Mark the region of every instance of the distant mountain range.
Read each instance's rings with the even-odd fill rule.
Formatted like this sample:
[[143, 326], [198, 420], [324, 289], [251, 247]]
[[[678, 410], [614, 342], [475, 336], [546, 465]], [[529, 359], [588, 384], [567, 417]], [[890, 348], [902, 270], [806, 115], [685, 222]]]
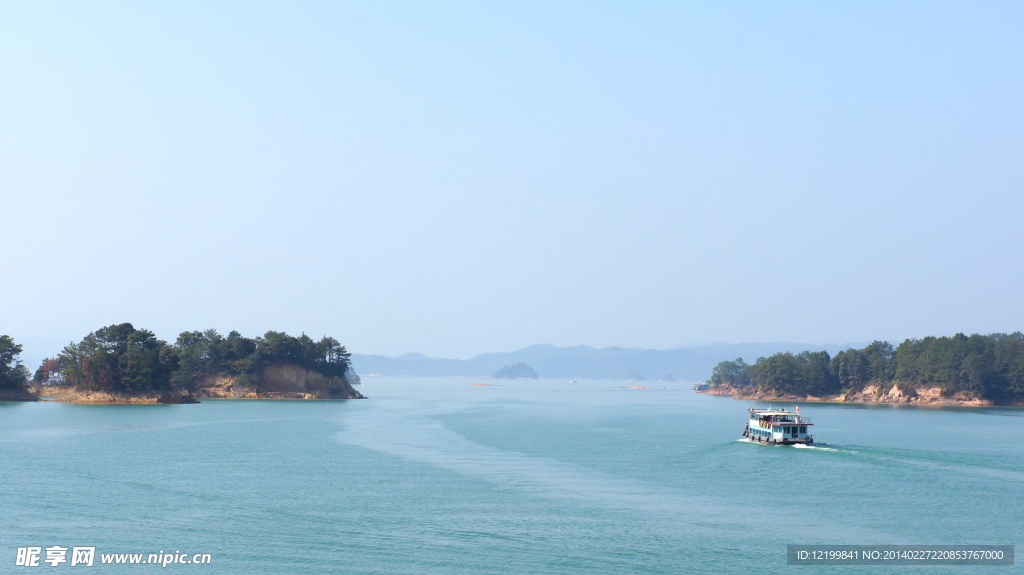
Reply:
[[409, 353], [396, 357], [352, 354], [354, 371], [363, 375], [420, 376], [451, 376], [484, 377], [495, 372], [507, 364], [519, 362], [526, 363], [543, 378], [571, 379], [575, 378], [624, 380], [638, 372], [647, 380], [671, 378], [684, 381], [704, 381], [710, 376], [712, 368], [720, 362], [741, 357], [750, 364], [758, 358], [780, 352], [827, 351], [831, 354], [850, 348], [863, 348], [867, 343], [813, 345], [789, 342], [766, 343], [716, 344], [667, 350], [611, 347], [599, 349], [587, 346], [557, 347], [550, 345], [536, 345], [512, 352], [487, 353], [465, 360], [431, 358], [419, 353]]

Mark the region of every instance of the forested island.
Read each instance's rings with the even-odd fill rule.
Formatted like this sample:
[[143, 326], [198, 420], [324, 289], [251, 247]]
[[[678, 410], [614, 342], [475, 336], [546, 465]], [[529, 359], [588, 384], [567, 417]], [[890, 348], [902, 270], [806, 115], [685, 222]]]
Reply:
[[226, 337], [214, 330], [181, 333], [173, 345], [157, 338], [153, 332], [125, 323], [102, 328], [89, 334], [79, 342], [68, 344], [57, 357], [45, 359], [29, 381], [27, 369], [16, 359], [22, 349], [8, 336], [0, 336], [0, 400], [32, 400], [40, 395], [55, 396], [58, 400], [82, 403], [194, 403], [199, 398], [350, 399], [364, 397], [351, 386], [350, 354], [336, 339], [326, 336], [317, 342], [305, 335], [294, 337], [283, 332], [269, 331], [261, 337], [247, 338], [233, 330]]
[[906, 340], [897, 347], [887, 342], [876, 341], [864, 348], [841, 351], [833, 357], [826, 352], [779, 353], [758, 359], [752, 366], [739, 359], [719, 363], [712, 371], [708, 393], [730, 394], [743, 399], [825, 401], [885, 403], [984, 405], [1024, 405], [1024, 334], [1017, 332], [1011, 334], [969, 335], [959, 333], [951, 337], [930, 337]]
[[522, 362], [515, 362], [517, 363], [506, 364], [492, 375], [492, 377], [502, 379], [538, 379], [539, 375], [528, 365]]

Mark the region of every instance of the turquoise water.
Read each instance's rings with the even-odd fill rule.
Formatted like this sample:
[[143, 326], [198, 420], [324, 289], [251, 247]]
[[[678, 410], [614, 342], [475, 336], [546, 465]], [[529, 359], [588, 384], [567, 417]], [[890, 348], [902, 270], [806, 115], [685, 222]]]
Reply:
[[1014, 567], [786, 567], [786, 544], [1022, 544], [1024, 529], [1024, 409], [969, 409], [803, 404], [800, 411], [813, 418], [818, 448], [769, 447], [738, 441], [750, 403], [694, 393], [681, 384], [649, 383], [651, 390], [608, 389], [609, 382], [505, 381], [498, 387], [471, 386], [480, 379], [365, 378], [367, 401], [207, 401], [199, 405], [99, 406], [52, 403], [0, 404], [0, 573], [13, 572], [17, 546], [97, 546], [95, 567], [42, 566], [43, 572], [126, 573], [156, 570], [154, 565], [99, 565], [101, 553], [211, 553], [211, 565], [168, 565], [168, 573], [316, 573], [573, 574], [750, 573], [776, 568], [808, 573], [958, 573], [1021, 572], [1020, 561]]

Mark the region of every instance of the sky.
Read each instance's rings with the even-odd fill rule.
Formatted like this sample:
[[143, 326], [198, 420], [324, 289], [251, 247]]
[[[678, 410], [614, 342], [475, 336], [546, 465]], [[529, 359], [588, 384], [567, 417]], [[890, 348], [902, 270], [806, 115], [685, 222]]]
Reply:
[[1017, 2], [545, 2], [3, 2], [0, 13], [0, 332], [41, 347], [66, 343], [106, 325], [128, 321], [172, 342], [180, 331], [213, 328], [256, 336], [268, 330], [335, 336], [354, 353], [462, 358], [537, 344], [671, 348], [715, 342], [792, 341], [824, 343], [1023, 330], [1024, 136], [1024, 4]]

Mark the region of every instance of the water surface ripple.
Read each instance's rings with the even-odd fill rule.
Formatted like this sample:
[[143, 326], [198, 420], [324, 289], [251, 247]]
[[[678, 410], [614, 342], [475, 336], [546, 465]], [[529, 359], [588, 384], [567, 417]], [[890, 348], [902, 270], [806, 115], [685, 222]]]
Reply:
[[[211, 401], [189, 406], [84, 406], [53, 403], [0, 404], [0, 563], [12, 567], [17, 546], [96, 545], [100, 552], [156, 553], [161, 550], [212, 553], [214, 566], [168, 566], [180, 573], [653, 573], [716, 573], [785, 569], [785, 544], [1018, 544], [1024, 512], [1024, 409], [933, 409], [806, 404], [800, 409], [814, 418], [818, 447], [807, 449], [761, 446], [738, 440], [748, 403], [693, 393], [682, 384], [660, 383], [646, 390], [607, 388], [609, 382], [505, 381], [499, 386], [472, 386], [476, 379], [366, 378], [368, 401]], [[988, 572], [992, 567], [899, 567], [899, 573]], [[879, 573], [876, 567], [799, 567], [805, 573]], [[91, 572], [128, 572], [152, 567], [96, 566]]]

